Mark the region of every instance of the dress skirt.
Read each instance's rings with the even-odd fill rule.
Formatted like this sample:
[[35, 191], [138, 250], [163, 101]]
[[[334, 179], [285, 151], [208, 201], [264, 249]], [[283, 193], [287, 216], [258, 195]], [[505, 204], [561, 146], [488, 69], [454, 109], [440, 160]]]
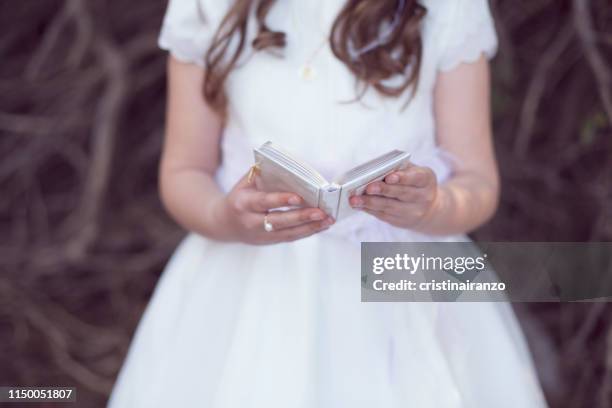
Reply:
[[361, 303], [360, 247], [341, 237], [323, 233], [299, 241], [268, 246], [220, 243], [192, 234], [183, 241], [166, 268], [140, 323], [109, 402], [111, 408], [197, 407], [206, 408], [316, 408], [401, 407], [528, 408], [545, 406], [525, 341], [509, 303]]

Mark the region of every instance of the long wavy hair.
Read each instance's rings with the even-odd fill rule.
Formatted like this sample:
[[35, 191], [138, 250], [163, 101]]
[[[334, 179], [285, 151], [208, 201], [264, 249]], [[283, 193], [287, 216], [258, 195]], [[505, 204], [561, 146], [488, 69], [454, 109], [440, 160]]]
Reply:
[[[421, 22], [427, 11], [415, 0], [348, 0], [333, 24], [329, 37], [330, 46], [334, 54], [355, 75], [360, 85], [357, 98], [361, 97], [368, 87], [372, 87], [385, 96], [396, 97], [402, 95], [408, 88], [417, 89], [422, 55]], [[221, 23], [205, 56], [206, 67], [203, 92], [206, 100], [215, 110], [224, 111], [227, 103], [224, 85], [229, 75], [236, 66], [247, 43], [247, 28], [252, 15], [258, 27], [258, 33], [252, 41], [252, 46], [255, 51], [283, 49], [286, 44], [286, 33], [273, 30], [266, 22], [267, 15], [277, 0], [235, 0], [233, 4]], [[403, 80], [393, 86], [385, 84], [385, 80], [398, 76]], [[385, 32], [382, 41], [381, 32]]]

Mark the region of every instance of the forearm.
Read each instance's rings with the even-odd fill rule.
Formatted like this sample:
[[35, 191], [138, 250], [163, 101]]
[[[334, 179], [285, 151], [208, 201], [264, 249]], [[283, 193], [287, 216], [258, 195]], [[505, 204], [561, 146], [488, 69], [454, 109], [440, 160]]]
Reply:
[[424, 233], [436, 235], [446, 235], [467, 233], [479, 227], [491, 218], [497, 209], [499, 198], [499, 185], [497, 181], [488, 180], [475, 174], [465, 174], [456, 176], [438, 187], [436, 197], [430, 210], [424, 218], [414, 229]]
[[225, 223], [220, 221], [222, 204], [225, 195], [220, 189], [211, 175], [200, 169], [186, 169], [182, 168], [162, 170], [160, 177], [160, 190], [162, 201], [166, 209], [173, 219], [185, 229], [216, 240], [230, 240], [229, 233], [225, 227]]

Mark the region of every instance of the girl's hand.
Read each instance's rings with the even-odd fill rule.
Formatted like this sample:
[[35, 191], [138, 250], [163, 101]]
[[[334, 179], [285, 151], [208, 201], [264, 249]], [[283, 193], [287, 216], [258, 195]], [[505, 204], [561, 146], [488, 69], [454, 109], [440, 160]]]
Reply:
[[394, 172], [385, 177], [384, 181], [374, 182], [367, 186], [364, 195], [351, 197], [350, 203], [353, 208], [360, 209], [392, 225], [404, 228], [413, 228], [425, 223], [435, 207], [438, 189], [436, 176], [430, 168], [412, 165], [406, 169]]
[[[269, 212], [269, 210], [282, 207], [303, 205], [303, 199], [295, 193], [268, 193], [256, 190], [254, 183], [249, 183], [246, 175], [217, 205], [217, 218], [222, 225], [226, 226], [229, 240], [259, 245], [293, 241], [304, 238], [322, 231], [332, 225], [334, 221], [318, 208], [302, 208], [284, 211], [277, 211]], [[265, 230], [264, 225], [266, 219], [273, 227], [273, 231], [269, 232]]]

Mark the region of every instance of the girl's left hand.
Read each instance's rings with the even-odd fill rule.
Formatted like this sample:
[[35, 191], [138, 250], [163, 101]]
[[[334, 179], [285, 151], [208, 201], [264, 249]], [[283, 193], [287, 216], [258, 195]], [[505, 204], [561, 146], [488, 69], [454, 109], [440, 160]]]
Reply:
[[414, 228], [426, 221], [433, 211], [436, 203], [438, 187], [436, 176], [430, 168], [410, 164], [408, 168], [394, 172], [386, 176], [384, 180], [372, 183], [368, 185], [363, 195], [351, 197], [349, 202], [353, 208], [362, 210], [392, 225], [404, 228]]

